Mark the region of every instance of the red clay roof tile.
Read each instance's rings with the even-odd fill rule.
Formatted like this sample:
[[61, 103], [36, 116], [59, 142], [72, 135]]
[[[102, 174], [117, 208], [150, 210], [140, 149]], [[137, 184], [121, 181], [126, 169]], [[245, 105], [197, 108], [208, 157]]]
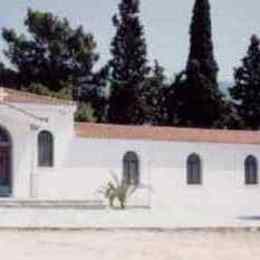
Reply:
[[248, 131], [226, 130], [199, 129], [191, 128], [162, 127], [142, 126], [128, 126], [105, 124], [83, 123], [76, 123], [75, 128], [77, 136], [84, 138], [112, 139], [120, 139], [141, 140], [164, 141], [194, 142], [226, 143], [239, 144], [260, 144], [260, 132], [256, 131]]
[[0, 88], [1, 92], [0, 91], [1, 96], [0, 97], [2, 102], [15, 103], [29, 103], [36, 104], [55, 105], [73, 105], [76, 104], [72, 101], [64, 99], [60, 99], [52, 97], [41, 95], [34, 94], [23, 91], [11, 89], [9, 88]]

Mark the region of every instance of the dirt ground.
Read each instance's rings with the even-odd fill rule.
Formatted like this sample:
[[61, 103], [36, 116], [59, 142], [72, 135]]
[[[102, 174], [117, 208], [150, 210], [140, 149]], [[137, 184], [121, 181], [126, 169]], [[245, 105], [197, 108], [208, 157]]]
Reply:
[[23, 260], [44, 260], [48, 259], [63, 260], [71, 259], [80, 260], [103, 260], [118, 260], [122, 259], [127, 260], [186, 260], [192, 259], [201, 260], [246, 260], [244, 259], [256, 260], [260, 260], [260, 232], [234, 231], [236, 232], [172, 231], [165, 231], [161, 232], [151, 231], [125, 231], [121, 230], [97, 231], [92, 230], [89, 231], [0, 231], [0, 250], [2, 259]]

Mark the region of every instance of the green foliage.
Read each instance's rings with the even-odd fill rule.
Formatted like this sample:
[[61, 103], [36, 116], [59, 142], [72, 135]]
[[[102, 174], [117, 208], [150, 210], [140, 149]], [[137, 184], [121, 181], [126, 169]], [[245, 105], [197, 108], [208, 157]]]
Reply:
[[123, 124], [142, 124], [144, 121], [144, 109], [145, 102], [141, 92], [145, 79], [148, 74], [149, 70], [147, 63], [146, 43], [145, 42], [143, 28], [139, 20], [139, 0], [121, 0], [119, 7], [119, 14], [113, 17], [113, 23], [116, 29], [116, 34], [113, 40], [112, 39], [111, 50], [112, 58], [109, 64], [111, 81], [111, 95], [108, 114], [109, 122]]
[[220, 120], [225, 109], [224, 104], [223, 97], [218, 87], [217, 80], [217, 75], [218, 67], [214, 57], [211, 30], [210, 5], [208, 0], [196, 0], [193, 11], [190, 33], [190, 51], [185, 72], [180, 74], [173, 86], [174, 88], [171, 93], [168, 104], [168, 109], [169, 113], [172, 117], [171, 122], [176, 125], [183, 126], [209, 128], [213, 128], [216, 122]]
[[222, 96], [220, 92], [215, 88], [214, 83], [201, 73], [199, 63], [193, 63], [191, 65], [188, 72], [185, 73], [189, 75], [187, 76], [175, 86], [174, 98], [175, 106], [176, 111], [178, 119], [178, 125], [183, 126], [195, 127], [208, 128], [213, 128], [216, 121], [217, 121], [221, 118], [224, 111], [224, 101]]
[[78, 110], [76, 112], [74, 117], [76, 122], [97, 122], [97, 120], [94, 115], [96, 115], [95, 114], [94, 110], [90, 104], [86, 103], [80, 103], [78, 106]]
[[180, 107], [183, 103], [178, 100], [179, 93], [177, 96], [177, 94], [184, 84], [185, 80], [184, 79], [185, 74], [186, 73], [182, 72], [175, 76], [175, 78], [171, 85], [167, 88], [165, 90], [165, 102], [166, 112], [167, 116], [166, 125], [181, 126], [180, 121], [181, 123], [180, 116], [181, 116], [180, 111]]
[[15, 88], [17, 84], [17, 73], [9, 68], [6, 67], [4, 63], [0, 62], [0, 85], [3, 86], [11, 88]]
[[108, 199], [110, 207], [114, 209], [114, 204], [115, 200], [118, 200], [121, 209], [125, 209], [127, 202], [127, 201], [132, 194], [136, 191], [137, 187], [138, 186], [132, 185], [130, 185], [124, 182], [121, 182], [117, 176], [113, 174], [112, 176], [112, 180], [108, 182], [105, 186], [101, 188], [100, 192], [104, 195], [106, 199]]
[[[24, 24], [27, 30], [27, 34], [18, 34], [12, 29], [3, 29], [2, 35], [7, 45], [7, 49], [3, 52], [16, 70], [16, 86], [23, 86], [27, 91], [38, 92], [38, 94], [55, 95], [63, 97], [68, 95], [74, 99], [91, 104], [99, 118], [103, 118], [104, 109], [99, 106], [103, 105], [102, 89], [105, 86], [106, 70], [94, 71], [94, 67], [99, 60], [99, 56], [96, 52], [96, 43], [92, 34], [84, 31], [82, 26], [73, 29], [67, 19], [58, 17], [46, 12], [33, 11], [29, 8]], [[40, 88], [44, 86], [42, 90]]]
[[71, 89], [69, 88], [64, 87], [64, 88], [59, 90], [58, 92], [49, 90], [49, 88], [39, 83], [40, 84], [34, 83], [33, 83], [28, 86], [23, 86], [22, 85], [21, 90], [29, 92], [34, 94], [48, 96], [55, 98], [63, 99], [68, 100], [72, 100], [72, 96]]
[[153, 125], [163, 125], [167, 124], [168, 118], [166, 102], [167, 102], [167, 97], [169, 89], [169, 85], [166, 84], [166, 76], [164, 75], [164, 71], [163, 67], [159, 65], [158, 61], [156, 60], [153, 68], [150, 75], [145, 79], [145, 83], [141, 91], [145, 101], [144, 111], [145, 123]]
[[[147, 64], [147, 51], [143, 27], [140, 22], [139, 15], [139, 0], [120, 0], [119, 11], [113, 18], [113, 22], [116, 32], [111, 44], [111, 50], [112, 58], [107, 65], [99, 70], [94, 70], [100, 56], [96, 52], [96, 44], [93, 34], [85, 32], [82, 26], [73, 29], [66, 18], [60, 18], [48, 12], [28, 10], [24, 23], [27, 33], [19, 34], [13, 29], [3, 29], [2, 34], [7, 47], [4, 52], [12, 67], [8, 68], [0, 62], [0, 85], [21, 89], [37, 94], [78, 101], [79, 107], [75, 117], [76, 121], [105, 122], [124, 124], [138, 124], [167, 125], [212, 128], [242, 128], [259, 129], [260, 123], [260, 47], [258, 38], [253, 36], [246, 56], [242, 61], [242, 65], [234, 70], [235, 84], [230, 91], [235, 103], [225, 100], [219, 89], [217, 80], [218, 66], [214, 56], [209, 0], [195, 0], [190, 31], [190, 50], [185, 70], [177, 75], [172, 85], [168, 84], [163, 69], [156, 60], [152, 72]], [[110, 88], [108, 94], [106, 87]]]
[[237, 129], [242, 130], [240, 129], [245, 129], [245, 125], [243, 120], [242, 119], [238, 114], [236, 109], [232, 103], [230, 102], [226, 102], [224, 106], [224, 109], [222, 114], [220, 118], [214, 122], [213, 128], [220, 129]]
[[95, 51], [96, 47], [96, 43], [92, 34], [84, 32], [81, 26], [75, 29], [72, 29], [67, 19], [61, 19], [50, 13], [46, 13], [37, 11], [33, 11], [29, 9], [24, 23], [28, 32], [28, 36], [23, 34], [19, 35], [12, 29], [3, 29], [2, 35], [8, 47], [5, 51], [5, 55], [18, 71], [21, 85], [27, 86], [33, 83], [38, 83], [47, 87], [52, 91], [58, 91], [64, 87], [64, 84], [69, 82], [73, 84], [78, 81], [80, 77], [85, 77], [93, 74], [93, 67], [98, 60], [98, 56]]
[[190, 51], [187, 63], [187, 71], [194, 61], [198, 62], [200, 67], [200, 73], [206, 77], [214, 84], [218, 83], [217, 82], [217, 78], [218, 66], [216, 61], [215, 61], [213, 48], [212, 33], [211, 24], [210, 7], [209, 0], [196, 0], [193, 11], [193, 15], [190, 30]]
[[250, 45], [248, 49], [247, 54], [242, 60], [242, 65], [234, 70], [234, 74], [235, 84], [230, 90], [230, 94], [236, 103], [235, 105], [239, 114], [243, 120], [246, 128], [253, 129], [260, 129], [260, 41], [257, 36], [253, 35], [251, 39]]

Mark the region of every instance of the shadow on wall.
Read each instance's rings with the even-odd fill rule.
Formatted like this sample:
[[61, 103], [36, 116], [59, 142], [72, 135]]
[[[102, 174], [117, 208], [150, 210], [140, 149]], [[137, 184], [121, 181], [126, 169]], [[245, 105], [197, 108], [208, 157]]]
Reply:
[[260, 215], [258, 216], [240, 216], [239, 218], [240, 220], [255, 221], [260, 221]]

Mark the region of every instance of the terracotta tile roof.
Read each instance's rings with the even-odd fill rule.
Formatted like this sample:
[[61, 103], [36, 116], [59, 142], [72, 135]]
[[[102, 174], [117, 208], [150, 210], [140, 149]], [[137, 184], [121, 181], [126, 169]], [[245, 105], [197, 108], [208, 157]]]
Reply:
[[201, 142], [243, 144], [260, 144], [260, 132], [256, 131], [248, 131], [226, 130], [199, 129], [191, 128], [162, 127], [140, 126], [126, 126], [105, 124], [83, 123], [76, 123], [75, 128], [77, 136], [84, 138], [112, 139], [122, 139], [141, 140], [164, 141], [194, 142]]
[[57, 105], [72, 105], [76, 104], [72, 101], [64, 99], [60, 99], [47, 96], [34, 94], [23, 91], [11, 89], [9, 88], [4, 88], [0, 87], [0, 101], [2, 102], [15, 103], [29, 103], [36, 104]]

